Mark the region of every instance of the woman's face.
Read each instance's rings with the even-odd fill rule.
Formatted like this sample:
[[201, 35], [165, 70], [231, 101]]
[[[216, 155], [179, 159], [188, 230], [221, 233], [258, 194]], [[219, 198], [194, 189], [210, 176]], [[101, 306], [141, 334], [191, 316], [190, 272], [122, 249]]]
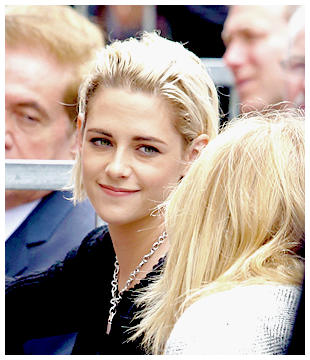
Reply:
[[117, 89], [99, 89], [89, 103], [86, 125], [83, 133], [79, 130], [79, 145], [82, 156], [83, 180], [86, 192], [96, 211], [103, 220], [111, 224], [127, 224], [144, 221], [154, 221], [155, 217], [149, 217], [153, 209], [167, 197], [169, 188], [179, 181], [188, 160], [184, 148], [182, 138], [173, 125], [171, 115], [162, 100], [154, 96]]

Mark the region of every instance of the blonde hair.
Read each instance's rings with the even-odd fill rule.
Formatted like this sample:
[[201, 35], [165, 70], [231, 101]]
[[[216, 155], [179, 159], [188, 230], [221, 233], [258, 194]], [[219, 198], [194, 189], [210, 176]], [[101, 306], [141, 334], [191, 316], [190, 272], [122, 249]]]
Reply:
[[[83, 132], [87, 119], [87, 113], [91, 100], [99, 89], [110, 88], [120, 88], [154, 95], [159, 97], [165, 101], [172, 113], [172, 117], [175, 121], [175, 126], [183, 138], [186, 146], [190, 145], [195, 138], [201, 134], [207, 134], [211, 140], [217, 135], [219, 119], [219, 108], [217, 92], [214, 83], [199, 58], [179, 44], [159, 36], [156, 32], [150, 33], [144, 32], [140, 39], [132, 38], [122, 41], [116, 41], [97, 54], [97, 59], [94, 63], [92, 69], [80, 87], [79, 110], [81, 115]], [[78, 152], [73, 175], [75, 180], [74, 195], [75, 201], [82, 201], [86, 195], [83, 186], [81, 166], [81, 157]]]
[[15, 49], [24, 46], [42, 49], [48, 54], [54, 56], [57, 61], [61, 64], [70, 67], [73, 72], [72, 79], [66, 90], [63, 101], [66, 105], [66, 110], [70, 119], [73, 124], [73, 129], [75, 129], [75, 121], [77, 117], [77, 111], [78, 89], [83, 78], [86, 74], [87, 68], [86, 64], [95, 57], [95, 52], [101, 49], [105, 44], [102, 30], [71, 7], [66, 5], [18, 5], [14, 6], [6, 6], [5, 11], [5, 36], [6, 46]]
[[164, 351], [165, 344], [176, 321], [188, 306], [200, 298], [235, 286], [262, 283], [301, 284], [303, 277], [303, 262], [298, 254], [303, 245], [305, 221], [305, 146], [304, 119], [293, 113], [273, 112], [267, 114], [247, 115], [229, 124], [226, 130], [208, 144], [199, 157], [193, 164], [182, 182], [169, 197], [166, 203], [166, 228], [171, 245], [163, 275], [137, 302], [144, 307], [139, 316], [142, 320], [135, 338], [144, 333], [144, 346], [152, 353], [159, 354]]

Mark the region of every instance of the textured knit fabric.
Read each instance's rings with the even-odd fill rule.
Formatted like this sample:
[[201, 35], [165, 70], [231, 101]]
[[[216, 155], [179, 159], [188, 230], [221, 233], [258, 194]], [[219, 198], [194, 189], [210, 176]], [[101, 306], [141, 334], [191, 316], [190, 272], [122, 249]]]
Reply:
[[46, 271], [25, 277], [8, 281], [8, 286], [6, 292], [6, 354], [24, 354], [23, 344], [28, 340], [72, 333], [78, 333], [72, 354], [81, 354], [85, 355], [100, 354], [130, 355], [143, 354], [139, 339], [134, 342], [127, 342], [129, 328], [138, 322], [132, 319], [137, 310], [134, 301], [138, 289], [146, 286], [161, 269], [163, 264], [163, 258], [143, 280], [133, 288], [125, 292], [121, 301], [117, 308], [110, 334], [106, 336], [106, 330], [111, 298], [111, 283], [114, 269], [115, 253], [107, 227], [102, 227], [94, 230], [85, 238], [80, 246], [69, 252], [65, 260], [57, 263]]
[[166, 355], [249, 355], [260, 354], [277, 355], [286, 354], [293, 327], [301, 292], [301, 288], [297, 286], [285, 285], [248, 285], [250, 286], [236, 288], [208, 296], [197, 301], [186, 310], [177, 322], [167, 343]]

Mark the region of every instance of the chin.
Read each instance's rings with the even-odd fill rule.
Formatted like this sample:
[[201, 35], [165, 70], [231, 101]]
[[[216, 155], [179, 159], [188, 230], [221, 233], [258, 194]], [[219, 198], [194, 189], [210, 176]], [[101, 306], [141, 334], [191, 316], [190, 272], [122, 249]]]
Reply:
[[118, 210], [116, 213], [112, 212], [110, 212], [107, 214], [106, 212], [102, 213], [98, 213], [99, 217], [104, 221], [109, 224], [119, 225], [123, 225], [131, 223], [137, 220], [131, 216], [128, 216], [128, 213], [124, 214], [121, 214]]

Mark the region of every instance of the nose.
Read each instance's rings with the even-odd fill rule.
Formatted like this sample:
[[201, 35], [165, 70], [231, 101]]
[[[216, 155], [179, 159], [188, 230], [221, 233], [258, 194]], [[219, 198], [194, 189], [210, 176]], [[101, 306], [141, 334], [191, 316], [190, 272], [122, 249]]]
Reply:
[[131, 168], [132, 164], [129, 162], [131, 161], [126, 151], [122, 150], [115, 150], [115, 151], [112, 156], [105, 169], [105, 170], [108, 175], [109, 176], [114, 179], [124, 178], [128, 178], [131, 174]]
[[244, 65], [247, 60], [247, 50], [245, 45], [242, 41], [238, 40], [232, 40], [227, 46], [223, 58], [227, 66], [233, 71], [237, 69], [241, 66]]
[[5, 136], [5, 148], [6, 150], [10, 150], [12, 148], [13, 144], [13, 138], [11, 133], [7, 133], [6, 131]]
[[5, 148], [6, 150], [10, 150], [13, 146], [14, 142], [14, 131], [13, 126], [14, 128], [13, 121], [11, 121], [8, 111], [6, 109], [5, 114]]

